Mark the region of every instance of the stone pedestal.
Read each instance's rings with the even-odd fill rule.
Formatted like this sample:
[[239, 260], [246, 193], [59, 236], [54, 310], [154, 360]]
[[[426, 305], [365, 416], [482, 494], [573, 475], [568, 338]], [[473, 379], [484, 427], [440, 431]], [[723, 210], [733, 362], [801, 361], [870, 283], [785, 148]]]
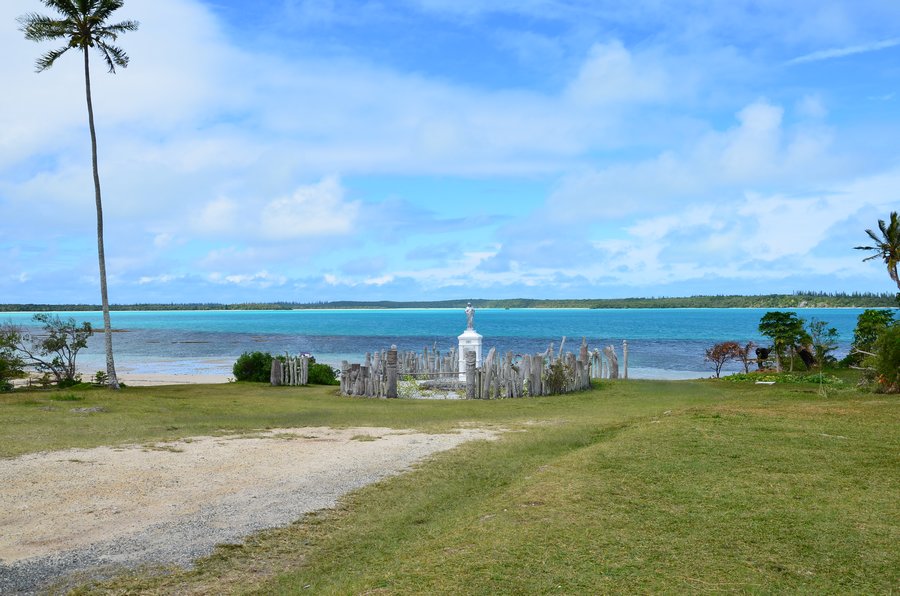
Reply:
[[483, 337], [473, 329], [467, 329], [458, 337], [459, 345], [459, 380], [465, 381], [466, 377], [466, 364], [465, 355], [467, 351], [471, 351], [475, 352], [475, 365], [480, 368], [482, 364], [482, 343]]

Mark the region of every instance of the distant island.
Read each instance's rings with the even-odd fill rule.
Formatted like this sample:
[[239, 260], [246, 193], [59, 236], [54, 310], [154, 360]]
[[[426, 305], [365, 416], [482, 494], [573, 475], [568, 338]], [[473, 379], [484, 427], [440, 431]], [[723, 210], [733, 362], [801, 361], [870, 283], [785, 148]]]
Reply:
[[[849, 293], [797, 292], [792, 294], [751, 295], [706, 295], [683, 297], [621, 298], [605, 299], [460, 299], [437, 301], [337, 301], [308, 303], [288, 302], [223, 304], [219, 303], [167, 303], [111, 304], [109, 310], [116, 311], [245, 310], [310, 310], [333, 309], [465, 308], [467, 301], [477, 308], [509, 309], [514, 308], [578, 308], [601, 309], [689, 308], [874, 308], [896, 306], [897, 300], [893, 293]], [[100, 310], [100, 306], [92, 304], [0, 304], [0, 312], [24, 312], [91, 311]]]

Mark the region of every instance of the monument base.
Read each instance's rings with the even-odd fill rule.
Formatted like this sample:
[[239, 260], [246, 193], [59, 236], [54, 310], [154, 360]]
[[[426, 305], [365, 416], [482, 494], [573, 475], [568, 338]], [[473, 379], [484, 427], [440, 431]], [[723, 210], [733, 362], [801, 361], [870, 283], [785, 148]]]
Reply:
[[476, 367], [481, 367], [482, 363], [482, 344], [483, 336], [478, 333], [473, 329], [467, 329], [458, 337], [459, 345], [459, 379], [465, 382], [466, 374], [465, 354], [469, 351], [475, 351]]

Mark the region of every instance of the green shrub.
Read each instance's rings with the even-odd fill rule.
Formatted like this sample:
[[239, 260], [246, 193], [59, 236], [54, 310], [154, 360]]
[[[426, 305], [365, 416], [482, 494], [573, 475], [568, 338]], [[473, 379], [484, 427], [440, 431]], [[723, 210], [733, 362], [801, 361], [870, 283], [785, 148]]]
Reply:
[[82, 376], [80, 373], [76, 373], [74, 378], [63, 378], [57, 382], [57, 387], [62, 388], [71, 388], [82, 384]]
[[309, 362], [308, 375], [308, 383], [322, 385], [340, 385], [336, 371], [328, 365], [324, 364], [316, 363], [314, 358], [311, 357]]
[[564, 393], [567, 386], [567, 368], [565, 364], [562, 360], [559, 360], [549, 365], [543, 381], [548, 388], [550, 394], [555, 395]]
[[880, 334], [876, 343], [876, 350], [875, 367], [878, 382], [881, 390], [887, 393], [900, 393], [900, 324], [893, 324]]
[[270, 380], [271, 372], [271, 368], [273, 357], [269, 352], [244, 352], [237, 360], [234, 365], [232, 371], [236, 381], [267, 382]]

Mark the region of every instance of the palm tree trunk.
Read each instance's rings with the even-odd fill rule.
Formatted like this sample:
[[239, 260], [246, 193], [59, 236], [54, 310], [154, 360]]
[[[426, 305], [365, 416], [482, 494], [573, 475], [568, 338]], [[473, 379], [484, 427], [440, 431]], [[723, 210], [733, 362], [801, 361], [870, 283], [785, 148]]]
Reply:
[[95, 195], [97, 222], [97, 231], [98, 253], [104, 333], [108, 386], [113, 389], [120, 389], [116, 374], [113, 355], [112, 340], [106, 272], [103, 233], [103, 220], [100, 181], [99, 176], [96, 134], [93, 114], [90, 79], [88, 48], [82, 48], [84, 57], [85, 83], [89, 125], [91, 140], [93, 176], [95, 189]]

